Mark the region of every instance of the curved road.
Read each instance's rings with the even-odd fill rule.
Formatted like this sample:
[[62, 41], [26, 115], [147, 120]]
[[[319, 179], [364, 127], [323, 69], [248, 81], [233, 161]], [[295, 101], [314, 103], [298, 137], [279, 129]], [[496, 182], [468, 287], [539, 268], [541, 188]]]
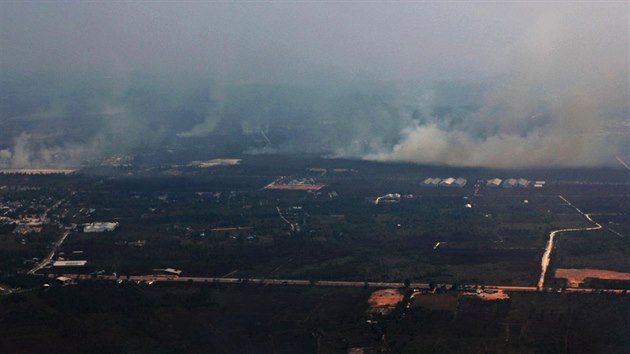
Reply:
[[544, 289], [544, 285], [547, 269], [549, 265], [551, 258], [551, 253], [553, 249], [555, 237], [558, 233], [567, 232], [586, 231], [602, 229], [602, 225], [592, 220], [591, 216], [582, 212], [581, 210], [573, 205], [566, 199], [561, 195], [557, 196], [582, 215], [585, 216], [588, 221], [596, 225], [597, 226], [592, 227], [582, 228], [573, 228], [561, 229], [553, 231], [549, 234], [549, 239], [547, 243], [546, 248], [541, 261], [541, 274], [537, 285], [538, 289]]

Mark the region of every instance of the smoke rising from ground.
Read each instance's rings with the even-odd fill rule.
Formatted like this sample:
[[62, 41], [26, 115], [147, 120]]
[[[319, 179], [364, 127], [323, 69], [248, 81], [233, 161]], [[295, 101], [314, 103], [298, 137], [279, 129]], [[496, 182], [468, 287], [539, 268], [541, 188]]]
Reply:
[[555, 166], [596, 166], [610, 163], [617, 154], [629, 159], [630, 139], [627, 130], [605, 129], [611, 124], [629, 122], [628, 3], [587, 4], [557, 3], [455, 3], [371, 4], [333, 3], [208, 4], [58, 3], [2, 3], [0, 34], [1, 101], [0, 122], [0, 165], [20, 167], [77, 163], [113, 154], [162, 149], [166, 145], [229, 136], [236, 141], [263, 140], [234, 153], [309, 153], [374, 160], [496, 167]]
[[608, 163], [615, 154], [623, 153], [630, 138], [627, 134], [619, 136], [603, 131], [604, 123], [612, 118], [628, 121], [628, 33], [592, 20], [606, 20], [594, 16], [584, 16], [583, 26], [576, 28], [563, 16], [543, 16], [536, 21], [520, 40], [510, 47], [503, 67], [485, 95], [482, 108], [471, 115], [465, 124], [455, 129], [443, 129], [434, 124], [418, 124], [405, 128], [402, 140], [390, 150], [369, 154], [367, 159], [396, 160], [465, 166], [512, 167], [535, 166], [592, 166]]

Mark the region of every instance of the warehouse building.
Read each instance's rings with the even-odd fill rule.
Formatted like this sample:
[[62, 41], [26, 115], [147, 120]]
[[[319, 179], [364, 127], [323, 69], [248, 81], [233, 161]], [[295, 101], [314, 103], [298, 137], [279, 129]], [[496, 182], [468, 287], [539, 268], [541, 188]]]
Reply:
[[510, 179], [505, 180], [502, 185], [503, 188], [514, 188], [518, 183], [518, 181], [517, 180], [513, 178], [508, 178]]
[[95, 223], [84, 224], [84, 227], [83, 232], [87, 233], [96, 232], [105, 232], [105, 231], [109, 232], [113, 231], [119, 226], [119, 222], [93, 222]]
[[434, 178], [430, 177], [426, 179], [425, 179], [423, 183], [424, 186], [428, 186], [437, 187], [440, 183], [443, 180], [440, 178]]
[[58, 260], [53, 263], [54, 268], [55, 267], [78, 267], [85, 266], [87, 262], [87, 260]]
[[498, 178], [493, 178], [495, 179], [488, 180], [486, 184], [487, 187], [491, 187], [495, 188], [501, 186], [501, 184], [503, 181], [502, 179]]
[[451, 187], [455, 183], [456, 179], [452, 177], [449, 177], [441, 181], [439, 185], [442, 186], [447, 187]]

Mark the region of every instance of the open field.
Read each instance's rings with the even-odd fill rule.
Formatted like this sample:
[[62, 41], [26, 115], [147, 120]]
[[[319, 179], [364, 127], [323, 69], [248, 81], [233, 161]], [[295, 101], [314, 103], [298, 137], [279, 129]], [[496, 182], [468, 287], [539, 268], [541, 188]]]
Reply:
[[472, 297], [458, 297], [446, 294], [419, 295], [414, 298], [426, 303], [405, 308], [404, 301], [388, 315], [368, 323], [368, 299], [373, 291], [360, 288], [298, 287], [276, 287], [256, 285], [183, 284], [136, 284], [131, 282], [120, 284], [89, 282], [73, 286], [59, 287], [0, 297], [0, 332], [0, 348], [2, 352], [38, 353], [62, 346], [65, 353], [88, 352], [117, 353], [132, 348], [137, 352], [147, 353], [155, 351], [232, 353], [236, 352], [283, 353], [347, 353], [348, 348], [363, 347], [390, 352], [417, 352], [430, 347], [439, 352], [490, 352], [589, 353], [598, 352], [621, 353], [630, 343], [627, 319], [630, 309], [630, 297], [610, 294], [587, 294], [513, 293], [508, 301], [485, 301]]
[[430, 310], [443, 311], [455, 311], [458, 301], [458, 296], [455, 294], [443, 294], [425, 293], [427, 294], [419, 293], [415, 293], [411, 295], [411, 299], [410, 301], [411, 307], [420, 307], [425, 308]]
[[477, 298], [482, 300], [489, 301], [505, 300], [509, 299], [509, 295], [505, 292], [506, 291], [500, 290], [493, 291], [484, 291], [472, 293], [463, 293], [462, 296], [465, 296]]
[[403, 295], [396, 289], [381, 289], [383, 290], [378, 290], [371, 294], [368, 301], [370, 307], [382, 307], [395, 306], [403, 300]]
[[630, 281], [630, 273], [626, 273], [597, 269], [573, 269], [559, 268], [555, 270], [555, 277], [558, 278], [566, 279], [569, 287], [578, 287], [583, 284], [584, 280], [588, 278], [592, 278], [612, 280], [623, 280]]
[[[586, 268], [630, 272], [630, 231], [627, 170], [520, 170], [517, 176], [548, 181], [544, 188], [491, 189], [474, 185], [488, 178], [514, 176], [514, 171], [502, 171], [259, 155], [241, 157], [241, 164], [207, 169], [186, 166], [191, 160], [121, 166], [93, 166], [68, 175], [0, 175], [0, 199], [3, 221], [23, 220], [22, 215], [47, 215], [42, 231], [25, 235], [14, 234], [15, 224], [4, 223], [0, 228], [1, 280], [17, 292], [1, 298], [0, 311], [10, 322], [0, 322], [2, 352], [41, 352], [40, 341], [24, 343], [25, 335], [66, 347], [68, 352], [83, 352], [98, 347], [109, 353], [135, 347], [137, 352], [150, 352], [161, 346], [173, 351], [253, 352], [302, 352], [345, 353], [351, 347], [377, 348], [392, 352], [452, 351], [521, 352], [612, 352], [627, 345], [625, 326], [628, 308], [623, 281], [586, 278], [582, 288], [570, 288], [560, 294], [551, 292], [566, 285], [564, 280], [552, 277], [556, 268]], [[536, 290], [541, 260], [550, 231], [589, 227], [592, 223], [557, 196], [561, 195], [602, 225], [602, 230], [559, 233], [550, 260], [545, 292]], [[297, 185], [315, 179], [308, 173], [313, 166], [329, 170], [346, 169], [354, 172], [318, 174], [316, 184], [322, 187], [312, 191], [263, 189], [282, 175]], [[398, 289], [401, 302], [387, 314], [368, 314], [370, 294], [378, 288]], [[87, 260], [85, 267], [41, 269], [38, 273], [49, 277], [23, 275], [52, 253], [52, 260]], [[463, 176], [470, 181], [464, 188], [423, 188], [422, 181], [429, 176]], [[80, 225], [94, 222], [116, 222], [120, 225], [113, 232], [85, 233]], [[82, 274], [78, 285], [60, 287], [52, 278], [65, 273]], [[181, 277], [174, 279], [156, 278], [152, 269], [181, 269]], [[445, 290], [445, 285], [487, 290], [472, 296]], [[370, 201], [390, 193], [401, 194], [400, 200], [376, 205]], [[411, 295], [412, 287], [435, 289], [435, 294]], [[617, 324], [612, 333], [601, 331], [610, 318]], [[67, 231], [67, 236], [57, 249], [51, 246]], [[207, 161], [215, 157], [199, 154], [194, 161]], [[618, 289], [604, 294], [592, 293], [594, 289]], [[52, 284], [48, 291], [41, 290], [44, 281]], [[597, 339], [592, 342], [582, 340], [587, 335]], [[74, 335], [78, 323], [82, 333]], [[488, 296], [500, 301], [483, 301]], [[41, 313], [35, 318], [24, 313]]]
[[[520, 171], [518, 176], [549, 181], [544, 188], [493, 189], [481, 187], [475, 196], [475, 180], [510, 175], [514, 172], [339, 160], [266, 156], [239, 156], [241, 164], [211, 170], [169, 166], [168, 170], [177, 169], [182, 174], [165, 176], [160, 166], [92, 167], [71, 175], [30, 176], [2, 175], [0, 185], [8, 186], [0, 195], [10, 204], [35, 195], [71, 196], [52, 216], [66, 225], [102, 221], [120, 222], [120, 227], [112, 233], [88, 234], [73, 229], [58, 251], [69, 256], [79, 251], [88, 262], [83, 272], [103, 271], [127, 274], [147, 274], [154, 268], [174, 267], [191, 276], [219, 276], [233, 272], [235, 276], [330, 280], [404, 281], [518, 285], [535, 285], [540, 272], [539, 263], [549, 232], [554, 229], [584, 227], [590, 224], [556, 196], [560, 192], [587, 212], [622, 213], [628, 198], [620, 197], [629, 187], [622, 184], [623, 171], [580, 171], [586, 180], [600, 180], [612, 184], [565, 183], [568, 176], [575, 176], [575, 171], [553, 170]], [[608, 231], [608, 227], [622, 234], [627, 230], [627, 214], [609, 216], [595, 214], [593, 218], [607, 220], [601, 238], [593, 233], [561, 235], [551, 261], [551, 267], [578, 261], [590, 263], [589, 268], [606, 268], [595, 264], [611, 260], [597, 257], [604, 248], [618, 266], [609, 269], [624, 271], [625, 243], [629, 240]], [[300, 183], [312, 180], [307, 171], [314, 166], [329, 170], [348, 169], [354, 173], [330, 173], [317, 177], [318, 191], [277, 191], [260, 189], [279, 176], [294, 176], [280, 179]], [[428, 188], [421, 186], [424, 176], [465, 176], [471, 182], [462, 189]], [[379, 205], [369, 203], [370, 199], [389, 193], [399, 193], [405, 197], [399, 203]], [[38, 191], [18, 191], [17, 188], [45, 188]], [[618, 209], [612, 209], [606, 201], [611, 201]], [[198, 161], [213, 160], [199, 156]]]

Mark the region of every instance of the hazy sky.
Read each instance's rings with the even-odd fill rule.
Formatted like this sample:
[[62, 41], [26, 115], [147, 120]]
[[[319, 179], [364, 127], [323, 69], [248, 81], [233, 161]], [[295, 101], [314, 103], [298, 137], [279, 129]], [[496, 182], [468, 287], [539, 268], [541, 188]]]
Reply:
[[454, 77], [458, 78], [494, 75], [496, 67], [502, 65], [512, 45], [519, 41], [541, 17], [554, 17], [575, 28], [596, 26], [602, 35], [602, 43], [627, 34], [628, 2], [569, 2], [548, 4], [541, 1], [506, 2], [288, 2], [222, 2], [205, 3], [192, 1], [156, 2], [4, 1], [0, 3], [2, 16], [0, 36], [2, 70], [100, 70], [119, 74], [145, 69], [205, 72], [228, 82], [291, 81], [308, 79], [322, 75], [347, 79], [416, 79]]
[[[236, 117], [248, 131], [283, 114], [309, 123], [335, 116], [337, 130], [347, 136], [327, 145], [339, 155], [375, 159], [482, 166], [577, 165], [598, 165], [619, 154], [630, 158], [628, 134], [603, 134], [603, 120], [629, 120], [629, 1], [557, 2], [538, 1], [366, 2], [207, 2], [185, 1], [162, 2], [4, 1], [0, 3], [0, 69], [3, 74], [55, 73], [92, 74], [121, 83], [138, 73], [162, 73], [176, 77], [196, 77], [214, 83], [209, 97], [199, 110], [207, 110], [192, 127], [147, 123], [155, 112], [140, 112], [132, 103], [102, 99], [103, 105], [91, 109], [124, 112], [113, 124], [118, 132], [144, 132], [150, 125], [183, 137], [208, 135], [226, 115], [223, 109], [227, 86], [237, 84], [278, 83], [292, 85], [316, 83], [326, 91], [344, 97], [343, 87], [360, 89], [369, 82], [385, 81], [401, 83], [461, 80], [482, 85], [485, 90], [477, 111], [467, 113], [457, 126], [447, 122], [454, 117], [436, 117], [431, 110], [441, 98], [434, 92], [416, 88], [382, 94], [370, 102], [364, 95], [344, 108], [332, 99], [318, 101], [323, 95], [265, 93], [270, 99]], [[23, 135], [14, 145], [1, 151], [6, 161], [15, 158], [19, 146], [24, 157], [35, 155]], [[300, 136], [298, 142], [321, 140], [331, 134], [315, 126], [308, 129], [310, 137]], [[195, 90], [180, 87], [172, 91], [180, 97]], [[125, 139], [132, 143], [142, 140], [132, 134]], [[281, 110], [270, 111], [272, 100]], [[181, 118], [175, 115], [164, 118], [175, 120]], [[163, 103], [167, 93], [157, 99]]]

